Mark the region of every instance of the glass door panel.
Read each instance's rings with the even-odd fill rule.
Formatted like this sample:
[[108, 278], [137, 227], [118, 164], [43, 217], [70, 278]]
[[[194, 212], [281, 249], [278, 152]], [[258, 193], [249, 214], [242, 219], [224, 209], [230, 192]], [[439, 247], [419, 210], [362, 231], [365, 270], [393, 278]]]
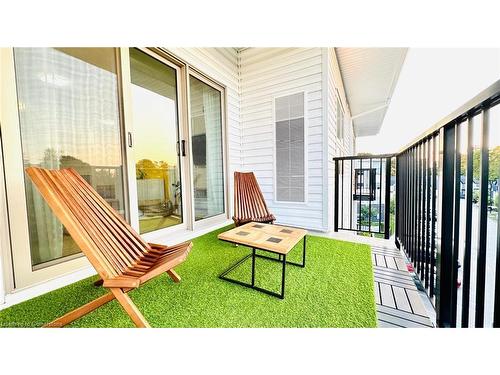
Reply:
[[[31, 166], [55, 169], [72, 167], [80, 174], [121, 214], [125, 216], [122, 151], [115, 50], [111, 48], [14, 48], [14, 58], [23, 164], [24, 168]], [[28, 225], [32, 269], [39, 269], [58, 262], [63, 258], [77, 254], [80, 250], [45, 202], [27, 176], [25, 182]], [[17, 269], [18, 275], [24, 278], [24, 271]]]
[[130, 66], [134, 138], [133, 142], [134, 146], [139, 223], [140, 233], [146, 233], [177, 225], [183, 222], [182, 208], [179, 144], [179, 128], [177, 110], [178, 106], [177, 79], [177, 74], [175, 69], [163, 63], [138, 49], [132, 48], [130, 52]]
[[190, 75], [189, 79], [190, 91], [190, 107], [192, 143], [194, 199], [195, 220], [199, 220], [224, 213], [224, 185], [223, 164], [222, 129], [221, 91]]

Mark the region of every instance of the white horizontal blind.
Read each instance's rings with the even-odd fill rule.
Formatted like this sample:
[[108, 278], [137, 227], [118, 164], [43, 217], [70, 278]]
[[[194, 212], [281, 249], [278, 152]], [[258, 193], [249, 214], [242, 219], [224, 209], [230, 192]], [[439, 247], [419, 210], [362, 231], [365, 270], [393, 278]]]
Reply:
[[305, 202], [305, 148], [304, 129], [305, 125], [304, 112], [304, 92], [299, 93], [275, 99], [276, 152], [276, 197], [278, 201]]

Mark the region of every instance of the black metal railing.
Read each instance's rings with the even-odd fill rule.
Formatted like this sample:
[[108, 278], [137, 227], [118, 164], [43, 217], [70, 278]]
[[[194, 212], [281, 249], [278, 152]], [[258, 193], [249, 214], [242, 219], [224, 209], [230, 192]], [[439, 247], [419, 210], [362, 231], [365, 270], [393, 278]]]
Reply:
[[348, 156], [334, 158], [335, 166], [335, 180], [334, 193], [335, 197], [334, 226], [335, 231], [341, 230], [354, 231], [358, 233], [381, 235], [388, 239], [390, 235], [390, 205], [391, 183], [391, 161], [394, 155], [368, 155], [366, 156]]
[[[417, 140], [406, 147], [397, 155], [396, 182], [396, 244], [405, 251], [436, 309], [438, 327], [500, 327], [500, 231], [498, 186], [500, 182], [500, 105], [500, 81], [497, 82], [441, 121]], [[493, 112], [497, 115], [494, 124], [491, 120]]]
[[[335, 158], [335, 230], [348, 230], [363, 233], [390, 235], [390, 189], [395, 191], [395, 242], [406, 254], [436, 310], [436, 318], [438, 327], [500, 327], [500, 89], [500, 79], [438, 123], [395, 155], [367, 155]], [[391, 182], [392, 156], [396, 163], [395, 184]], [[374, 215], [374, 206], [379, 211]]]

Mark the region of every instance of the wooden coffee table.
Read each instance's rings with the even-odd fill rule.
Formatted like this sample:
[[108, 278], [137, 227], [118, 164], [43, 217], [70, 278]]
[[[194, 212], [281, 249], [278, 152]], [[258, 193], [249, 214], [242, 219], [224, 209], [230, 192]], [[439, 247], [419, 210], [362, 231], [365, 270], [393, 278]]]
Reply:
[[[257, 290], [270, 295], [283, 299], [285, 292], [285, 279], [286, 265], [289, 264], [301, 267], [305, 267], [306, 252], [306, 239], [307, 231], [302, 229], [293, 228], [276, 225], [252, 222], [232, 229], [218, 235], [218, 239], [236, 244], [247, 246], [252, 248], [252, 253], [248, 254], [222, 273], [219, 277], [224, 280]], [[255, 286], [255, 261], [256, 257], [263, 258], [282, 263], [282, 274], [281, 293], [277, 293], [260, 287]], [[229, 272], [242, 265], [244, 261], [251, 257], [252, 261], [251, 283], [246, 283], [238, 280], [232, 279], [226, 276]], [[303, 238], [303, 246], [302, 263], [296, 263], [287, 261], [286, 256], [295, 246]], [[278, 258], [273, 257], [260, 254], [256, 254], [256, 250], [261, 250], [273, 254], [277, 254]]]

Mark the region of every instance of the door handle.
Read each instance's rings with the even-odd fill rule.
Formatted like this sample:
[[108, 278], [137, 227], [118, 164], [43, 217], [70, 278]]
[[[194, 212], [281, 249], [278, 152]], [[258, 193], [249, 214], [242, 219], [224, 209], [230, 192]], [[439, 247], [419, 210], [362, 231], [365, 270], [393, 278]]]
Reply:
[[133, 145], [132, 137], [132, 133], [130, 132], [128, 132], [128, 146], [131, 148]]
[[185, 140], [182, 140], [181, 143], [182, 156], [184, 156], [185, 158], [186, 154], [186, 144]]

